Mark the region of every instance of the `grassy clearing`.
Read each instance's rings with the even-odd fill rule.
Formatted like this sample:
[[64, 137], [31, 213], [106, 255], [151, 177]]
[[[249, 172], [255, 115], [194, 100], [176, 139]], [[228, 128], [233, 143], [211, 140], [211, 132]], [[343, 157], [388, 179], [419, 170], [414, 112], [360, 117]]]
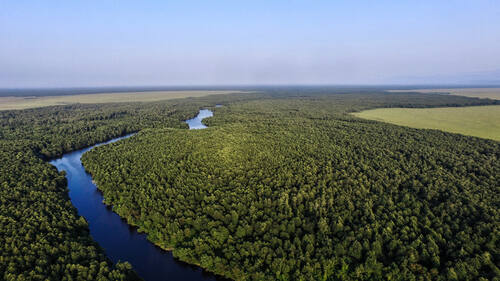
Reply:
[[[500, 88], [458, 88], [454, 89], [446, 88], [437, 88], [435, 89], [419, 89], [411, 90], [411, 92], [432, 93], [449, 93], [455, 95], [466, 96], [468, 97], [487, 98], [500, 100]], [[390, 92], [409, 92], [409, 90], [390, 90]]]
[[22, 97], [0, 97], [0, 110], [22, 109], [58, 105], [62, 105], [80, 103], [105, 103], [128, 102], [149, 102], [172, 99], [192, 97], [199, 97], [217, 94], [226, 94], [239, 92], [241, 91], [151, 91], [147, 92], [134, 92], [112, 93], [88, 94], [61, 96]]
[[362, 118], [386, 122], [415, 128], [436, 129], [454, 133], [496, 140], [500, 141], [500, 105], [494, 105], [492, 106], [456, 107], [450, 108], [381, 108], [354, 113], [355, 116]]

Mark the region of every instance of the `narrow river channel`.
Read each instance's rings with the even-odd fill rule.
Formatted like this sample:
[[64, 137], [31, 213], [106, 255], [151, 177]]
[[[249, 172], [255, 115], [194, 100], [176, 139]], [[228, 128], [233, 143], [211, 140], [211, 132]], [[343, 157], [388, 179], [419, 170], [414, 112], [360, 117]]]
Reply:
[[[106, 255], [115, 263], [119, 261], [128, 261], [141, 278], [147, 281], [180, 280], [222, 280], [198, 267], [175, 260], [171, 252], [164, 251], [148, 241], [145, 234], [138, 233], [135, 228], [131, 227], [107, 206], [103, 204], [103, 196], [92, 181], [91, 177], [84, 169], [80, 160], [83, 154], [95, 147], [115, 142], [133, 135], [133, 134], [121, 137], [80, 150], [64, 154], [60, 159], [50, 161], [59, 171], [66, 171], [66, 177], [68, 181], [69, 196], [73, 205], [77, 208], [79, 215], [83, 216], [88, 222], [91, 236], [105, 251]], [[212, 110], [202, 109], [196, 117], [186, 121], [190, 129], [202, 129], [207, 127], [201, 123], [202, 119], [213, 116]]]

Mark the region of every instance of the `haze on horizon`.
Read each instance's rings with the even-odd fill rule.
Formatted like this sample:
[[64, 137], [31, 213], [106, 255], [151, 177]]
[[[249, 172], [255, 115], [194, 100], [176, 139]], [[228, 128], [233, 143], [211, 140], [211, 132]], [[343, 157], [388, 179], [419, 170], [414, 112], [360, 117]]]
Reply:
[[310, 84], [454, 84], [500, 84], [500, 3], [494, 0], [412, 1], [249, 1], [128, 1], [14, 1], [0, 0], [0, 88], [21, 87], [128, 86], [161, 85]]

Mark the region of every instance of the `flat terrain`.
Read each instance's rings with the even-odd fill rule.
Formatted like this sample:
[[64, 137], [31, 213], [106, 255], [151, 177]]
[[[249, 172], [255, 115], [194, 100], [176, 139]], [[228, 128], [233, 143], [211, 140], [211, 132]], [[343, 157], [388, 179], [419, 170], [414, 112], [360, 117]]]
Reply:
[[163, 127], [144, 130], [133, 137], [110, 146], [101, 146], [86, 153], [81, 158], [83, 165], [102, 192], [106, 203], [114, 206], [113, 211], [148, 235], [148, 239], [162, 248], [172, 249], [173, 255], [181, 260], [235, 280], [450, 280], [448, 272], [457, 272], [456, 280], [495, 279], [496, 257], [487, 256], [496, 251], [499, 216], [497, 194], [500, 163], [497, 158], [500, 142], [431, 130], [421, 130], [347, 117], [345, 113], [350, 110], [396, 105], [425, 106], [468, 103], [473, 101], [461, 96], [422, 94], [348, 94], [307, 96], [299, 93], [295, 97], [269, 98], [227, 103], [222, 107], [213, 109], [213, 117], [206, 119], [207, 129], [190, 131]]
[[149, 102], [181, 98], [194, 97], [199, 97], [217, 94], [226, 94], [240, 92], [238, 91], [212, 91], [206, 90], [204, 91], [160, 91], [138, 92], [108, 93], [71, 95], [63, 96], [50, 96], [28, 97], [0, 97], [0, 110], [24, 109], [56, 105], [62, 105], [80, 103], [105, 103], [128, 102]]
[[455, 95], [466, 96], [468, 97], [487, 98], [500, 100], [500, 88], [458, 88], [454, 89], [450, 88], [437, 88], [435, 89], [426, 89], [404, 90], [389, 90], [389, 92], [407, 92], [411, 91], [411, 92], [434, 93], [449, 93]]
[[[45, 160], [136, 131], [135, 136], [111, 145], [103, 145], [82, 155], [82, 163], [103, 194], [104, 202], [131, 225], [148, 235], [148, 240], [165, 249], [171, 249], [175, 258], [236, 280], [493, 280], [498, 279], [498, 239], [500, 215], [498, 189], [500, 170], [500, 142], [431, 130], [418, 130], [381, 122], [371, 122], [345, 114], [370, 108], [430, 107], [488, 105], [498, 101], [450, 95], [391, 93], [338, 89], [333, 89], [297, 87], [290, 90], [271, 90], [254, 93], [220, 95], [155, 102], [120, 103], [36, 108], [32, 110], [0, 111], [0, 280], [113, 280], [136, 281], [131, 263], [111, 263], [103, 248], [92, 238], [89, 223], [69, 200], [67, 179]], [[208, 129], [188, 131], [184, 120], [191, 118], [204, 106], [214, 110], [213, 117], [203, 120]], [[184, 270], [172, 263], [157, 263], [157, 267]], [[135, 253], [131, 258], [121, 259], [131, 261], [141, 255]], [[113, 235], [120, 235], [113, 226]]]
[[500, 141], [500, 105], [493, 105], [491, 106], [483, 106], [440, 108], [381, 108], [354, 113], [355, 116], [362, 118], [386, 122], [415, 128], [436, 129], [454, 133], [457, 133]]

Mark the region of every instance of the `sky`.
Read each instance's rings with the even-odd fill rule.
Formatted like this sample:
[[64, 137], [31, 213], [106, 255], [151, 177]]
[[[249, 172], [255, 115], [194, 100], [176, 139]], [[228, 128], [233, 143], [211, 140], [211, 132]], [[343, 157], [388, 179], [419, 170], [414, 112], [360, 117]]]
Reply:
[[0, 0], [0, 88], [132, 86], [321, 84], [344, 85], [357, 84], [500, 83], [500, 0], [364, 1], [296, 1], [262, 0], [244, 1], [166, 1], [90, 0], [52, 1]]

